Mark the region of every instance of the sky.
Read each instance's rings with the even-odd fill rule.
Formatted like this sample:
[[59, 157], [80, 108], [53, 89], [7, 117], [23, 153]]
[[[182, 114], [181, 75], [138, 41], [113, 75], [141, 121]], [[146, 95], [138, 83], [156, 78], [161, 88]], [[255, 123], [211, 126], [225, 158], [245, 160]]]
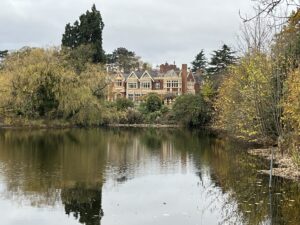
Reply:
[[239, 12], [250, 15], [252, 11], [253, 4], [252, 0], [0, 0], [0, 50], [15, 50], [24, 46], [37, 47], [51, 47], [60, 45], [66, 23], [72, 23], [95, 3], [97, 8], [101, 13], [105, 26], [103, 32], [103, 42], [104, 50], [108, 53], [119, 47], [125, 47], [140, 56], [144, 61], [149, 62], [152, 66], [167, 62], [171, 63], [175, 61], [177, 65], [184, 63], [190, 63], [201, 49], [205, 49], [206, 57], [210, 58], [211, 52], [220, 48], [223, 44], [227, 44], [234, 48], [236, 43], [241, 23]]

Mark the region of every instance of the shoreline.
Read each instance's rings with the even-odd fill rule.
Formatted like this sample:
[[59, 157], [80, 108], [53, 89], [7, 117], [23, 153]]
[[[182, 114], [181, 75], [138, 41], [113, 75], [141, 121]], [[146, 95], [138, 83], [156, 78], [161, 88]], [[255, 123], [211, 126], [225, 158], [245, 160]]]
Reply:
[[48, 124], [44, 124], [36, 125], [38, 124], [28, 125], [30, 124], [24, 125], [10, 125], [0, 124], [0, 129], [58, 129], [77, 128], [95, 128], [100, 127], [98, 128], [112, 127], [119, 128], [117, 127], [123, 128], [121, 127], [127, 128], [125, 127], [140, 128], [181, 128], [184, 126], [173, 124], [113, 124], [101, 125], [85, 126], [81, 126], [69, 124], [62, 125], [52, 124], [53, 125]]
[[[281, 177], [287, 179], [296, 181], [300, 181], [300, 167], [297, 166], [293, 161], [290, 155], [286, 154], [283, 154], [283, 155], [279, 152], [277, 147], [274, 147], [274, 153], [273, 164], [274, 166], [272, 175], [275, 176]], [[271, 152], [272, 148], [264, 148], [262, 149], [253, 149], [247, 150], [248, 154], [266, 159], [269, 161], [271, 160]], [[270, 174], [270, 170], [258, 170], [258, 172], [264, 174], [268, 175]]]
[[181, 128], [183, 127], [179, 125], [165, 124], [108, 124], [107, 127], [125, 127], [142, 128]]

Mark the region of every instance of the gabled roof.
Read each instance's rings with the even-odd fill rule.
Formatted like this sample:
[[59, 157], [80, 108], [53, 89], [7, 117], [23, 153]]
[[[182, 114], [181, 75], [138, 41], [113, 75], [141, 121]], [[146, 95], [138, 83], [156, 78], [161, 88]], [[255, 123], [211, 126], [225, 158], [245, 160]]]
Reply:
[[114, 78], [121, 77], [123, 80], [127, 78], [124, 77], [124, 74], [120, 72], [117, 72], [114, 76]]
[[137, 79], [139, 79], [139, 75], [138, 77], [139, 73], [138, 75], [134, 70], [133, 72], [131, 72], [127, 78], [127, 79], [135, 77]]
[[153, 77], [151, 75], [148, 71], [145, 71], [140, 78], [141, 79], [145, 77], [145, 76], [149, 76], [152, 81], [154, 81]]
[[165, 74], [162, 75], [165, 77], [178, 77], [179, 75], [179, 73], [172, 69], [172, 70], [167, 71]]
[[153, 78], [154, 78], [159, 76], [159, 72], [155, 70], [150, 70], [152, 71], [147, 71], [152, 77]]
[[187, 76], [187, 80], [190, 81], [191, 79], [194, 83], [196, 81], [195, 78], [194, 74], [190, 71]]

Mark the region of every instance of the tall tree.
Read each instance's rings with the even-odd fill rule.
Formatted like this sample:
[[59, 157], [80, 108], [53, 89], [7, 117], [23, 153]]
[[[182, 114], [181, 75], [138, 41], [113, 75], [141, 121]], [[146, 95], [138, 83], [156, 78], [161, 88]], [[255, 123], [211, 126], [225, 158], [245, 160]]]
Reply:
[[65, 32], [62, 38], [62, 45], [69, 48], [74, 49], [82, 45], [91, 45], [94, 51], [92, 59], [93, 63], [105, 62], [105, 57], [103, 48], [102, 43], [102, 33], [104, 26], [100, 12], [97, 10], [95, 5], [93, 5], [91, 11], [88, 11], [84, 14], [79, 17], [79, 21], [75, 21], [72, 26], [69, 22], [65, 28]]
[[205, 56], [203, 48], [197, 55], [195, 58], [195, 60], [191, 63], [193, 67], [192, 66], [192, 70], [193, 72], [200, 71], [204, 72], [206, 68], [207, 64], [207, 62]]
[[139, 58], [140, 57], [136, 56], [135, 52], [127, 50], [126, 48], [122, 47], [115, 49], [112, 54], [108, 54], [107, 56], [109, 63], [115, 63], [119, 65], [125, 72], [128, 72], [133, 69], [139, 68]]
[[215, 74], [223, 72], [228, 66], [234, 64], [236, 61], [236, 57], [234, 56], [235, 52], [230, 49], [230, 47], [224, 44], [220, 50], [218, 50], [214, 51], [210, 62], [209, 65], [208, 72], [211, 74]]

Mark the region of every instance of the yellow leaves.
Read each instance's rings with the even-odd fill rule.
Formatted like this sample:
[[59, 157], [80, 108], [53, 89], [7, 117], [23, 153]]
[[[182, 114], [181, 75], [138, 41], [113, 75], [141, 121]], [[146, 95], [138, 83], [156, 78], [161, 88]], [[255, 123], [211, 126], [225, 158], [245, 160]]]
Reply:
[[259, 54], [252, 54], [241, 59], [238, 65], [232, 67], [229, 75], [227, 79], [225, 79], [219, 91], [219, 94], [215, 106], [218, 112], [217, 125], [224, 128], [238, 136], [241, 136], [247, 139], [253, 140], [264, 135], [263, 127], [266, 125], [262, 121], [268, 116], [266, 111], [271, 107], [272, 85], [272, 65], [269, 59], [265, 55]]
[[290, 73], [286, 82], [287, 90], [287, 95], [284, 104], [284, 119], [299, 135], [300, 133], [300, 73], [299, 69], [295, 70], [295, 71]]
[[49, 116], [51, 118], [55, 117], [72, 119], [77, 124], [92, 123], [99, 124], [101, 117], [99, 116], [101, 107], [99, 98], [104, 94], [105, 82], [106, 74], [99, 65], [86, 65], [85, 70], [79, 73], [70, 64], [69, 66], [60, 53], [55, 49], [26, 49], [9, 55], [4, 62], [4, 67], [0, 72], [0, 109], [3, 108], [17, 115], [21, 115], [30, 119]]

